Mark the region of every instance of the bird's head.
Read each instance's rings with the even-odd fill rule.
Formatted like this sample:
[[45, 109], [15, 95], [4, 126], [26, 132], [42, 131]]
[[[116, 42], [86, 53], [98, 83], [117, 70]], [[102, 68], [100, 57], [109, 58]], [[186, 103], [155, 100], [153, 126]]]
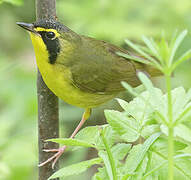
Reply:
[[59, 54], [64, 51], [64, 48], [69, 49], [73, 47], [74, 42], [78, 40], [79, 36], [74, 32], [64, 25], [59, 22], [52, 19], [47, 19], [49, 20], [44, 19], [46, 20], [41, 20], [37, 22], [31, 23], [29, 23], [17, 22], [17, 26], [18, 25], [26, 30], [30, 33], [30, 35], [35, 51], [35, 53], [39, 53], [43, 54], [48, 53], [48, 60], [50, 64], [54, 64], [56, 61]]

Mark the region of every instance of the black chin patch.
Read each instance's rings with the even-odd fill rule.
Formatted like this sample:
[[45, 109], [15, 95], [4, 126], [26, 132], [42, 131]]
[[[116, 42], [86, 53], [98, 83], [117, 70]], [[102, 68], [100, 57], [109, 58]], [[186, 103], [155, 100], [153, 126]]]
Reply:
[[48, 32], [44, 31], [41, 31], [39, 32], [45, 44], [49, 54], [49, 62], [50, 64], [54, 64], [56, 62], [57, 56], [58, 55], [60, 51], [60, 47], [59, 40], [58, 38], [52, 39], [54, 40], [47, 38], [46, 33]]

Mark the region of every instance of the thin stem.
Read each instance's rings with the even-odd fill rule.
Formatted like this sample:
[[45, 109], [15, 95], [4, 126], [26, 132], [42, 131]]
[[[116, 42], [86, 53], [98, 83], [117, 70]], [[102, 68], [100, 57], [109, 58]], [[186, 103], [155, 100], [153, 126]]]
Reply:
[[117, 180], [117, 173], [115, 165], [115, 162], [113, 156], [111, 152], [111, 149], [108, 144], [104, 136], [104, 133], [101, 133], [102, 140], [104, 145], [105, 146], [108, 157], [111, 167], [113, 176], [113, 180]]
[[168, 178], [169, 180], [173, 180], [173, 174], [174, 172], [173, 173], [174, 161], [173, 157], [174, 153], [174, 149], [173, 134], [173, 127], [170, 128], [169, 126], [169, 130], [168, 145]]
[[172, 126], [173, 125], [173, 121], [172, 108], [172, 102], [171, 87], [171, 79], [170, 74], [168, 74], [164, 77], [166, 77], [166, 85], [167, 91], [168, 105], [168, 114], [169, 126]]
[[174, 148], [173, 131], [173, 120], [172, 107], [172, 103], [171, 86], [171, 80], [170, 73], [169, 73], [165, 75], [166, 79], [166, 86], [167, 90], [168, 106], [168, 121], [169, 119], [168, 128], [168, 180], [173, 180], [174, 174], [173, 169], [174, 165], [174, 161], [173, 157], [174, 153]]

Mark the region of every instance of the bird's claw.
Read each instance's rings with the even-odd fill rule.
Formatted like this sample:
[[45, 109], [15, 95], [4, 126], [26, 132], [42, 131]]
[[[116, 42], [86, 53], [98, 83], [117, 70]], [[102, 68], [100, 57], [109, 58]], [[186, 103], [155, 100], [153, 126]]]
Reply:
[[44, 152], [59, 152], [59, 149], [43, 149]]
[[45, 149], [42, 151], [47, 152], [58, 152], [51, 157], [45, 161], [39, 164], [38, 167], [41, 167], [50, 162], [53, 160], [54, 160], [52, 164], [52, 169], [54, 169], [54, 167], [57, 161], [64, 152], [66, 148], [66, 146], [64, 146], [58, 149]]

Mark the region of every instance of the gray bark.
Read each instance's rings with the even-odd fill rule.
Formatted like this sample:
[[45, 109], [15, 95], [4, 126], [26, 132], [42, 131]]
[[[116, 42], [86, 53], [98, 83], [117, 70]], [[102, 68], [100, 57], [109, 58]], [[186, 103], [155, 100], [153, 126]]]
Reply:
[[[59, 135], [59, 126], [58, 103], [58, 99], [49, 89], [44, 82], [41, 75], [39, 71], [38, 70], [37, 84], [38, 106], [38, 133], [39, 155], [39, 163], [40, 163], [48, 159], [52, 154], [53, 153], [49, 153], [43, 152], [43, 149], [54, 149], [59, 147], [56, 143], [49, 142], [45, 142], [45, 140], [53, 138], [57, 138]], [[55, 0], [36, 0], [36, 19], [38, 20], [46, 18], [56, 18], [56, 4]], [[51, 163], [49, 163], [41, 167], [39, 167], [39, 180], [47, 180], [58, 168], [58, 162], [53, 170], [51, 167]]]

